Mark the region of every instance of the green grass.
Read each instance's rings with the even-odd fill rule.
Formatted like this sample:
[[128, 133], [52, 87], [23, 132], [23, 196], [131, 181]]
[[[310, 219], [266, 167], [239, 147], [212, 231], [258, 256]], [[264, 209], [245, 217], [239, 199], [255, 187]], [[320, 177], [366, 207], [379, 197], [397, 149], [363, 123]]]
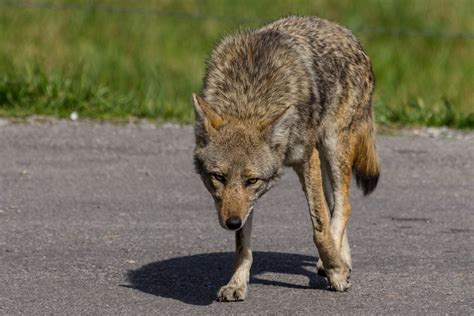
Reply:
[[[390, 29], [425, 30], [435, 32], [462, 32], [474, 34], [474, 2], [470, 0], [392, 0], [337, 1], [325, 0], [308, 1], [202, 0], [177, 1], [119, 0], [99, 1], [103, 5], [121, 7], [133, 12], [111, 12], [100, 8], [96, 10], [68, 9], [48, 9], [17, 7], [22, 4], [52, 3], [44, 1], [12, 1], [16, 6], [4, 5], [8, 1], [0, 0], [0, 116], [22, 117], [32, 115], [50, 115], [65, 117], [76, 110], [80, 117], [120, 120], [126, 120], [130, 117], [191, 122], [193, 114], [190, 98], [191, 93], [200, 89], [206, 59], [216, 42], [224, 35], [237, 29], [262, 25], [264, 21], [293, 13], [305, 15], [316, 15], [338, 22], [351, 28], [361, 40], [373, 62], [377, 83], [374, 105], [378, 122], [385, 124], [445, 126], [460, 128], [474, 128], [474, 38], [438, 37], [423, 37], [407, 34], [397, 35], [365, 31], [379, 28]], [[138, 8], [150, 12], [182, 12], [199, 16], [140, 14]], [[55, 1], [72, 5], [91, 5], [91, 1]], [[240, 16], [251, 18], [246, 20], [227, 18]]]

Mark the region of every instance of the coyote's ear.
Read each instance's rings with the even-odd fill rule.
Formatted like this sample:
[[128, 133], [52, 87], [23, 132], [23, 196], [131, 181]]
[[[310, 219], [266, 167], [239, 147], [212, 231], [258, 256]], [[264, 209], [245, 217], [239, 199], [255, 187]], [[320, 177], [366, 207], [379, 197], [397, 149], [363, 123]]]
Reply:
[[219, 128], [223, 124], [223, 120], [218, 114], [211, 110], [203, 99], [199, 96], [193, 93], [192, 98], [195, 110], [196, 120], [197, 126], [203, 128], [207, 133], [211, 133]]
[[283, 113], [271, 120], [263, 122], [260, 126], [261, 131], [270, 143], [272, 147], [282, 146], [286, 146], [288, 141], [289, 133], [291, 127], [296, 117], [295, 112], [295, 108], [292, 106], [285, 110]]

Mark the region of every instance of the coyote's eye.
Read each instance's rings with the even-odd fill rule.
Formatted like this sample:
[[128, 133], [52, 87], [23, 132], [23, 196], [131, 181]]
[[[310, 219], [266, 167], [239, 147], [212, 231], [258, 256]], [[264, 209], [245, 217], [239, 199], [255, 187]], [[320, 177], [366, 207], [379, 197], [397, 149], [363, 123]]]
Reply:
[[225, 177], [223, 175], [215, 173], [212, 173], [211, 176], [216, 180], [223, 183], [225, 182]]
[[246, 180], [246, 185], [249, 186], [254, 184], [258, 182], [259, 179], [257, 178], [250, 178]]

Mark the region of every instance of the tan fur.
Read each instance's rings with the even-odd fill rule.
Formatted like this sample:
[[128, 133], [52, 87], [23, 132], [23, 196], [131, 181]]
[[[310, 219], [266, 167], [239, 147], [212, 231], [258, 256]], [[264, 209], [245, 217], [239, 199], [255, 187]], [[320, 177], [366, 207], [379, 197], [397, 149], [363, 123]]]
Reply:
[[196, 169], [215, 201], [220, 223], [226, 229], [236, 230], [236, 265], [230, 283], [219, 291], [218, 298], [225, 301], [245, 299], [251, 261], [250, 238], [252, 213], [255, 202], [277, 182], [285, 167], [291, 167], [297, 172], [306, 195], [313, 228], [314, 240], [319, 252], [318, 272], [327, 276], [331, 289], [344, 292], [349, 286], [348, 280], [352, 265], [347, 229], [351, 209], [349, 199], [351, 178], [354, 174], [358, 184], [366, 195], [375, 189], [380, 171], [375, 145], [375, 135], [371, 102], [374, 85], [374, 78], [369, 58], [357, 40], [350, 31], [336, 24], [314, 17], [293, 17], [276, 21], [258, 30], [241, 32], [223, 39], [213, 52], [209, 60], [201, 97], [193, 95], [196, 117], [195, 133], [196, 143], [194, 158]]

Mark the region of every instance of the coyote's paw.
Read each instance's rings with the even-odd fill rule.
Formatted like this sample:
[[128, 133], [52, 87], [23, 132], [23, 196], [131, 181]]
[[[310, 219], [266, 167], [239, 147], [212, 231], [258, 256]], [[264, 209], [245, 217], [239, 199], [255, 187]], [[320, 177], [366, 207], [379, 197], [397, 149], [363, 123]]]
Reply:
[[[319, 259], [316, 264], [317, 272], [317, 274], [323, 277], [327, 277], [327, 276], [323, 263], [321, 259]], [[346, 265], [348, 269], [347, 280], [349, 280], [351, 276], [351, 272], [352, 270], [350, 266], [346, 264]]]
[[224, 286], [220, 289], [218, 293], [217, 300], [223, 302], [229, 302], [242, 301], [245, 299], [247, 291], [247, 285], [245, 284], [229, 284], [225, 286]]
[[349, 269], [344, 269], [344, 270], [340, 272], [332, 271], [328, 273], [327, 271], [329, 284], [330, 289], [338, 292], [342, 292], [347, 291], [350, 287], [349, 277], [350, 277]]

